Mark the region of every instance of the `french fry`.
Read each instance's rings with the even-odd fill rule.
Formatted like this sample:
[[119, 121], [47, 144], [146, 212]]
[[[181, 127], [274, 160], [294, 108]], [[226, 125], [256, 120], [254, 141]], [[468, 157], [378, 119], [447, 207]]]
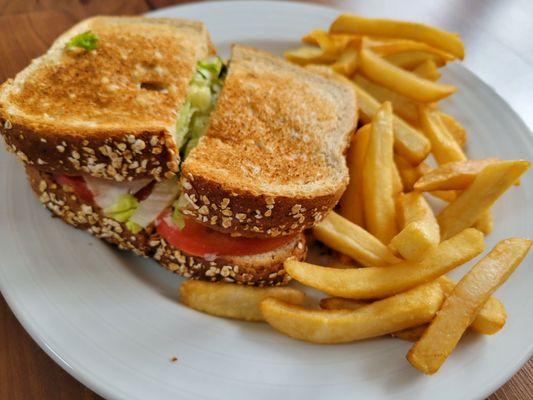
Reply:
[[260, 304], [262, 300], [268, 297], [277, 298], [295, 304], [302, 304], [305, 300], [305, 295], [302, 291], [289, 287], [272, 287], [262, 288], [224, 283], [217, 283], [194, 280], [189, 280], [182, 283], [180, 287], [180, 302], [198, 311], [217, 316], [248, 321], [262, 321], [264, 320], [260, 310]]
[[351, 77], [355, 72], [357, 68], [358, 52], [356, 49], [346, 49], [340, 56], [338, 60], [331, 65], [334, 71], [347, 77]]
[[395, 200], [396, 205], [397, 204], [398, 198], [403, 192], [403, 185], [401, 177], [399, 173], [399, 171], [395, 163], [393, 161], [392, 166], [392, 178], [393, 196]]
[[391, 101], [393, 109], [396, 114], [410, 123], [416, 124], [418, 120], [418, 111], [417, 104], [411, 100], [391, 90], [372, 82], [359, 74], [356, 74], [353, 79], [356, 84], [380, 102]]
[[291, 277], [305, 285], [312, 287], [332, 296], [357, 299], [372, 299], [386, 297], [406, 290], [437, 278], [473, 258], [482, 252], [484, 247], [483, 234], [476, 229], [470, 228], [441, 243], [427, 254], [426, 258], [419, 262], [405, 261], [389, 267], [373, 267], [353, 269], [337, 269], [324, 267], [289, 259], [284, 262], [285, 270]]
[[486, 235], [490, 234], [492, 232], [493, 228], [493, 220], [492, 215], [490, 211], [490, 209], [486, 209], [480, 216], [476, 221], [474, 224], [474, 227], [482, 232]]
[[[505, 324], [507, 315], [503, 305], [496, 297], [490, 297], [481, 308], [471, 325], [468, 328], [480, 334], [490, 335], [494, 334], [501, 330]], [[321, 309], [338, 310], [354, 310], [370, 303], [360, 300], [348, 299], [337, 297], [330, 297], [319, 300]], [[392, 333], [392, 336], [411, 341], [415, 341], [419, 339], [428, 325], [420, 326]], [[442, 276], [436, 280], [443, 290], [445, 297], [449, 296], [453, 291], [457, 283], [446, 276]]]
[[437, 81], [441, 77], [441, 73], [439, 72], [436, 64], [434, 60], [429, 59], [422, 62], [415, 67], [412, 72], [418, 76], [432, 81]]
[[[394, 148], [397, 153], [400, 154], [414, 164], [418, 164], [426, 158], [430, 151], [430, 142], [421, 132], [414, 128], [398, 117], [394, 115]], [[365, 123], [370, 123], [374, 115], [379, 108], [380, 104], [377, 100], [360, 87], [354, 84], [356, 91], [361, 120]]]
[[342, 50], [348, 47], [357, 48], [362, 44], [363, 36], [359, 35], [347, 34], [331, 34], [321, 29], [317, 29], [312, 31], [308, 34], [302, 37], [302, 42], [308, 44], [320, 46], [320, 39], [324, 37], [323, 35], [324, 33], [329, 36], [329, 39], [332, 43], [335, 48]]
[[[469, 328], [480, 334], [491, 335], [496, 333], [504, 327], [507, 316], [504, 305], [495, 297], [490, 297], [481, 308]], [[457, 283], [445, 276], [441, 276], [438, 281], [446, 296], [449, 296], [453, 291]]]
[[266, 321], [275, 329], [293, 338], [314, 343], [345, 343], [385, 335], [400, 330], [426, 323], [433, 319], [444, 299], [444, 295], [438, 283], [432, 282], [383, 300], [377, 301], [353, 311], [340, 310], [316, 310], [290, 304], [277, 299], [267, 298], [261, 304], [261, 310]]
[[311, 33], [316, 41], [316, 43], [326, 54], [339, 55], [342, 50], [347, 42], [343, 43], [339, 43], [339, 41], [335, 42], [331, 36], [325, 31], [321, 30], [316, 30]]
[[371, 127], [369, 123], [357, 131], [352, 140], [347, 159], [349, 171], [350, 180], [346, 190], [343, 195], [340, 201], [340, 214], [352, 222], [364, 228], [365, 227], [363, 210], [364, 206], [363, 201], [363, 184], [364, 164], [366, 151], [370, 134]]
[[415, 342], [421, 337], [428, 326], [429, 325], [426, 324], [411, 328], [410, 328], [400, 331], [392, 333], [391, 336], [396, 337], [400, 339], [412, 342]]
[[399, 53], [387, 55], [383, 59], [399, 68], [407, 70], [412, 70], [422, 63], [424, 62], [431, 61], [438, 67], [441, 67], [445, 65], [445, 60], [442, 58], [432, 53], [424, 51], [415, 51], [407, 51]]
[[[406, 39], [388, 39], [390, 40], [383, 41], [365, 46], [371, 48], [376, 53], [383, 57], [393, 54], [415, 51], [420, 51], [432, 54], [445, 61], [451, 61], [455, 59], [455, 57], [449, 53], [446, 52], [422, 42]], [[365, 41], [363, 39], [363, 45], [365, 45]]]
[[368, 78], [381, 85], [416, 101], [426, 103], [438, 101], [454, 93], [457, 89], [453, 86], [444, 84], [440, 84], [420, 77], [395, 65], [388, 61], [380, 57], [368, 49], [361, 49], [359, 53], [359, 64], [361, 72]]
[[364, 266], [380, 266], [397, 263], [401, 261], [392, 254], [388, 248], [375, 237], [362, 228], [344, 218], [332, 211], [327, 215], [325, 219], [315, 226], [313, 229], [314, 236], [329, 247], [333, 249], [349, 256]]
[[465, 128], [452, 116], [441, 111], [439, 113], [441, 120], [447, 129], [462, 148], [466, 147], [467, 135]]
[[467, 189], [465, 189], [457, 199], [446, 206], [437, 217], [441, 230], [441, 235], [443, 239], [451, 237], [465, 228], [473, 225], [485, 211], [489, 209], [500, 196], [529, 168], [530, 164], [528, 161], [520, 160], [514, 161], [501, 161], [497, 163], [487, 165], [477, 176]]
[[329, 54], [325, 52], [321, 48], [305, 46], [296, 49], [290, 50], [285, 52], [284, 55], [287, 60], [303, 66], [310, 64], [329, 64], [333, 63], [337, 60], [337, 56], [333, 54]]
[[320, 300], [319, 304], [321, 309], [328, 310], [355, 310], [367, 305], [371, 303], [363, 301], [358, 300], [348, 299], [337, 297], [330, 297], [328, 298], [324, 298]]
[[419, 119], [422, 130], [431, 142], [431, 150], [438, 164], [444, 164], [449, 162], [466, 160], [466, 156], [459, 145], [443, 124], [440, 118], [438, 111], [426, 106], [419, 106]]
[[432, 210], [422, 194], [415, 192], [402, 195], [400, 202], [400, 214], [403, 221], [403, 228], [392, 240], [389, 247], [398, 252], [404, 259], [414, 261], [419, 261], [423, 259], [429, 251], [438, 245], [440, 240], [439, 226], [434, 215]]
[[365, 18], [351, 14], [342, 14], [333, 22], [330, 28], [330, 33], [345, 33], [396, 38], [409, 39], [425, 43], [452, 54], [459, 59], [464, 59], [464, 46], [458, 34], [448, 32], [434, 27], [419, 23], [392, 20], [388, 19], [375, 19]]
[[365, 223], [368, 231], [384, 243], [389, 243], [397, 232], [396, 215], [396, 209], [394, 199], [393, 174], [393, 129], [392, 108], [390, 102], [385, 102], [376, 113], [372, 120], [370, 136], [364, 162], [363, 189]]
[[532, 244], [531, 240], [519, 238], [511, 238], [499, 242], [490, 253], [479, 262], [464, 276], [444, 302], [442, 307], [419, 341], [412, 347], [407, 356], [408, 361], [415, 367], [426, 374], [433, 374], [439, 369], [456, 346], [465, 331], [472, 322], [480, 309], [496, 289], [504, 283], [526, 256]]
[[479, 160], [468, 160], [446, 163], [439, 166], [433, 169], [418, 179], [414, 185], [414, 189], [418, 191], [453, 190], [464, 190], [470, 185], [481, 171], [488, 165], [496, 163], [500, 160], [496, 158], [488, 158]]
[[459, 191], [450, 190], [448, 191], [432, 191], [428, 192], [430, 195], [446, 202], [450, 203], [457, 199], [457, 198], [460, 193]]
[[408, 192], [413, 190], [413, 187], [416, 182], [423, 174], [427, 169], [432, 169], [428, 165], [424, 163], [414, 166], [407, 160], [402, 156], [396, 153], [394, 156], [395, 163], [400, 175], [404, 189], [404, 191]]
[[[337, 297], [330, 297], [328, 298], [324, 298], [320, 300], [320, 308], [326, 310], [356, 310], [371, 303], [367, 302], [358, 300], [348, 299]], [[403, 340], [414, 341], [418, 340], [422, 335], [424, 329], [427, 328], [427, 323], [418, 327], [409, 328], [405, 329], [395, 332], [391, 333], [391, 337], [397, 337], [403, 339]]]

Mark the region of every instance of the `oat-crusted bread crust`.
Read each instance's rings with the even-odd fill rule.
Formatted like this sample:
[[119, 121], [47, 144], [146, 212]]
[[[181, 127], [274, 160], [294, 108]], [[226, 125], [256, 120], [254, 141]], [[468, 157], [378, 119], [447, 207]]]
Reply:
[[201, 257], [191, 256], [169, 245], [157, 235], [152, 225], [137, 234], [133, 234], [123, 224], [104, 216], [102, 210], [97, 207], [85, 204], [65, 188], [57, 184], [50, 173], [44, 172], [30, 166], [26, 166], [26, 173], [33, 189], [41, 201], [53, 214], [69, 224], [84, 230], [124, 250], [131, 250], [142, 256], [152, 257], [164, 267], [182, 276], [212, 281], [221, 281], [260, 286], [266, 286], [286, 284], [290, 279], [283, 269], [283, 261], [291, 256], [299, 260], [304, 258], [306, 254], [305, 238], [303, 234], [297, 235], [294, 240], [281, 247], [270, 252], [249, 256], [226, 256], [209, 261]]
[[[0, 129], [4, 136], [9, 150], [15, 152], [24, 162], [49, 172], [59, 171], [74, 174], [82, 173], [121, 181], [153, 176], [158, 180], [178, 170], [179, 152], [173, 138], [177, 116], [186, 98], [189, 84], [197, 62], [213, 53], [213, 48], [207, 31], [202, 23], [180, 19], [157, 19], [138, 17], [94, 17], [81, 22], [59, 37], [45, 55], [36, 59], [13, 79], [5, 82], [0, 88]], [[89, 30], [98, 37], [97, 48], [90, 51], [75, 48], [67, 49], [66, 44], [73, 36]]]
[[291, 234], [314, 225], [335, 205], [347, 185], [349, 177], [344, 155], [357, 122], [356, 94], [351, 84], [328, 70], [312, 71], [289, 63], [266, 52], [235, 44], [224, 86], [204, 135], [182, 165], [182, 186], [192, 206], [185, 213], [216, 230], [248, 236], [272, 236]]

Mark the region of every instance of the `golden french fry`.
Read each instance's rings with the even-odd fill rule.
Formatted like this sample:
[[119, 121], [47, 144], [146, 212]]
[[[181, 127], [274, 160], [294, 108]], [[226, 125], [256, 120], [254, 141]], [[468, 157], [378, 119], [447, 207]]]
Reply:
[[430, 194], [430, 195], [446, 202], [450, 203], [459, 197], [460, 191], [448, 190], [450, 191], [431, 191], [427, 193]]
[[345, 76], [350, 77], [354, 74], [357, 68], [358, 52], [356, 49], [345, 49], [342, 53], [337, 61], [333, 63], [331, 67], [332, 67], [334, 71]]
[[[481, 308], [469, 328], [481, 334], [490, 335], [494, 334], [501, 330], [505, 324], [507, 316], [504, 305], [495, 297], [490, 297]], [[445, 276], [441, 276], [438, 281], [446, 296], [449, 296], [453, 291], [457, 283]]]
[[393, 161], [392, 166], [392, 177], [393, 197], [394, 197], [396, 201], [395, 201], [397, 204], [397, 200], [398, 196], [402, 194], [404, 189], [403, 186], [402, 180], [398, 169], [395, 163]]
[[284, 55], [287, 60], [303, 66], [310, 64], [331, 64], [337, 60], [337, 55], [325, 53], [323, 49], [315, 47], [301, 47], [296, 49], [290, 50], [285, 52]]
[[480, 216], [476, 221], [474, 224], [474, 227], [482, 232], [486, 235], [490, 234], [492, 232], [493, 228], [493, 220], [492, 215], [490, 211], [490, 209], [486, 209]]
[[415, 183], [423, 174], [427, 169], [432, 169], [426, 164], [421, 162], [418, 166], [413, 166], [409, 161], [399, 154], [395, 154], [394, 157], [395, 163], [400, 175], [404, 189], [407, 192], [412, 191]]
[[403, 195], [400, 202], [400, 219], [403, 228], [413, 222], [423, 220], [429, 220], [434, 218], [433, 211], [421, 193], [411, 192]]
[[466, 147], [467, 135], [465, 128], [452, 116], [441, 111], [439, 113], [441, 120], [447, 129], [462, 148]]
[[432, 282], [380, 301], [375, 302], [352, 311], [342, 310], [315, 310], [289, 304], [278, 299], [268, 298], [261, 303], [261, 310], [266, 321], [275, 329], [293, 338], [314, 343], [344, 343], [388, 334], [400, 330], [426, 323], [433, 319], [443, 301], [444, 297], [442, 290], [437, 282]]
[[426, 258], [419, 262], [405, 261], [389, 267], [373, 267], [353, 269], [338, 269], [323, 267], [294, 260], [286, 260], [284, 264], [285, 270], [291, 277], [305, 285], [315, 288], [332, 296], [357, 299], [370, 299], [381, 298], [392, 295], [437, 278], [478, 255], [484, 250], [483, 234], [475, 229], [470, 228], [441, 243], [427, 254]]
[[[327, 298], [320, 299], [320, 308], [327, 310], [356, 310], [371, 303], [352, 299], [347, 299], [338, 297], [331, 297]], [[418, 340], [421, 336], [424, 330], [427, 326], [427, 323], [418, 327], [409, 328], [405, 329], [395, 332], [391, 333], [391, 337], [397, 337], [403, 339], [403, 340], [414, 341]]]
[[363, 181], [364, 213], [367, 230], [384, 243], [389, 243], [397, 232], [396, 213], [394, 198], [393, 175], [393, 121], [392, 108], [390, 102], [385, 102], [376, 113], [372, 120], [371, 131], [365, 158]]
[[336, 46], [333, 40], [327, 32], [322, 30], [316, 30], [311, 33], [313, 34], [318, 46], [327, 54], [338, 55], [343, 48]]
[[467, 188], [474, 180], [477, 176], [487, 165], [496, 163], [500, 160], [496, 158], [488, 158], [479, 160], [468, 160], [445, 163], [433, 169], [418, 179], [414, 185], [414, 189], [418, 191], [453, 190], [462, 190]]
[[401, 53], [391, 54], [384, 57], [383, 59], [399, 68], [406, 70], [412, 70], [422, 63], [428, 61], [432, 61], [436, 66], [441, 67], [445, 65], [445, 60], [442, 58], [432, 53], [424, 51], [406, 51]]
[[520, 238], [511, 238], [499, 242], [490, 253], [479, 262], [464, 276], [444, 302], [442, 307], [421, 338], [411, 349], [407, 356], [408, 361], [415, 367], [426, 374], [433, 374], [439, 369], [456, 346], [465, 331], [472, 322], [480, 309], [496, 289], [507, 280], [528, 253], [533, 241]]
[[[430, 142], [422, 133], [408, 124], [400, 118], [394, 116], [394, 147], [396, 152], [404, 157], [414, 164], [418, 164], [426, 158], [430, 151]], [[381, 103], [356, 84], [354, 84], [356, 91], [361, 120], [365, 123], [369, 123], [379, 108]]]
[[403, 340], [414, 342], [418, 340], [421, 337], [428, 326], [428, 324], [423, 324], [425, 325], [422, 325], [396, 332], [392, 333], [391, 336], [396, 337]]
[[364, 164], [366, 151], [370, 134], [371, 127], [369, 123], [357, 131], [352, 140], [347, 159], [350, 179], [349, 183], [340, 201], [340, 214], [352, 222], [364, 228], [365, 227], [363, 209], [364, 209], [363, 196], [363, 184]]
[[419, 261], [423, 259], [429, 251], [438, 245], [440, 241], [440, 237], [439, 226], [431, 208], [420, 192], [411, 192], [402, 196], [400, 202], [400, 212], [403, 223], [403, 228], [392, 240], [389, 247], [400, 254], [404, 259], [414, 261]]
[[447, 205], [440, 213], [437, 217], [441, 230], [441, 235], [443, 239], [451, 237], [465, 228], [473, 225], [485, 211], [489, 209], [500, 196], [529, 168], [530, 164], [528, 161], [520, 160], [514, 161], [501, 161], [497, 163], [488, 165], [481, 171], [470, 185], [458, 196], [456, 200]]
[[329, 247], [333, 249], [349, 256], [364, 266], [380, 266], [397, 263], [401, 260], [394, 256], [386, 246], [375, 237], [362, 228], [332, 211], [327, 215], [325, 219], [315, 226], [313, 229], [314, 236]]
[[454, 93], [457, 89], [453, 86], [444, 84], [440, 84], [420, 77], [393, 64], [367, 49], [361, 49], [359, 53], [359, 66], [362, 73], [371, 80], [379, 84], [416, 101], [426, 103], [438, 101]]
[[[490, 335], [494, 334], [501, 330], [505, 324], [507, 315], [504, 306], [499, 300], [494, 297], [490, 297], [481, 308], [473, 322], [468, 328], [480, 334]], [[370, 303], [360, 300], [348, 299], [336, 297], [325, 298], [320, 300], [320, 306], [323, 309], [336, 310], [354, 310]], [[417, 341], [421, 336], [428, 325], [420, 326], [392, 333], [392, 336], [411, 341]], [[445, 297], [449, 296], [453, 291], [457, 283], [446, 276], [442, 276], [436, 280], [443, 290]]]
[[302, 42], [307, 44], [316, 45], [321, 47], [325, 46], [320, 44], [321, 40], [324, 38], [324, 34], [328, 35], [329, 41], [333, 44], [334, 48], [342, 50], [348, 47], [356, 48], [360, 47], [361, 43], [364, 37], [360, 35], [346, 34], [332, 34], [320, 29], [312, 31], [308, 34], [302, 37]]
[[422, 62], [415, 67], [412, 72], [418, 76], [432, 81], [437, 81], [441, 77], [441, 73], [439, 72], [436, 64], [434, 60], [429, 59]]
[[445, 61], [451, 61], [455, 59], [455, 57], [449, 53], [446, 52], [422, 42], [406, 39], [391, 39], [377, 43], [371, 44], [368, 46], [377, 54], [383, 57], [389, 55], [407, 52], [418, 51], [429, 53], [434, 55]]
[[391, 101], [394, 113], [411, 123], [416, 124], [418, 120], [418, 111], [417, 104], [411, 100], [391, 90], [370, 81], [358, 73], [353, 79], [356, 84], [380, 102]]
[[422, 130], [431, 142], [431, 150], [438, 164], [444, 164], [449, 162], [466, 160], [466, 156], [459, 145], [448, 131], [442, 122], [438, 111], [426, 106], [419, 106], [419, 119]]
[[305, 301], [305, 295], [302, 291], [289, 287], [272, 287], [262, 288], [224, 283], [217, 283], [194, 280], [189, 280], [182, 283], [180, 287], [180, 302], [198, 311], [217, 316], [248, 321], [263, 321], [263, 317], [260, 310], [260, 304], [263, 299], [270, 297], [281, 299], [290, 303], [301, 304]]
[[430, 26], [424, 24], [386, 19], [376, 19], [364, 18], [357, 15], [349, 14], [342, 14], [334, 21], [330, 27], [330, 32], [335, 33], [346, 33], [393, 38], [409, 39], [425, 43], [449, 53], [460, 59], [464, 59], [464, 46], [458, 34], [449, 32]]
[[330, 297], [328, 298], [324, 298], [320, 300], [319, 304], [321, 309], [330, 310], [355, 310], [367, 305], [371, 303], [363, 301], [358, 300], [348, 299], [337, 297]]

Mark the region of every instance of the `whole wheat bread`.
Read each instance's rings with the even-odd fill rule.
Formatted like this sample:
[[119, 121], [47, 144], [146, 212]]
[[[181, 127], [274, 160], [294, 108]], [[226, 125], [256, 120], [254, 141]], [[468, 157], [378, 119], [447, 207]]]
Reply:
[[349, 177], [344, 155], [357, 122], [356, 96], [352, 84], [329, 70], [309, 70], [292, 64], [265, 52], [241, 45], [234, 45], [225, 83], [204, 135], [182, 165], [182, 186], [191, 206], [184, 213], [217, 230], [229, 233], [234, 232], [246, 236], [272, 236], [292, 234], [317, 223], [334, 207], [346, 187]]
[[[121, 181], [149, 177], [160, 179], [178, 171], [179, 151], [173, 139], [177, 116], [186, 98], [189, 84], [198, 60], [203, 59], [214, 52], [208, 33], [202, 23], [179, 19], [155, 19], [139, 17], [94, 17], [81, 22], [58, 38], [46, 54], [36, 59], [13, 79], [5, 82], [0, 88], [0, 129], [4, 136], [9, 150], [13, 151], [26, 163], [48, 172], [58, 171], [69, 174], [87, 174]], [[89, 30], [98, 37], [97, 49], [86, 51], [78, 48], [68, 49], [66, 45], [70, 38]]]

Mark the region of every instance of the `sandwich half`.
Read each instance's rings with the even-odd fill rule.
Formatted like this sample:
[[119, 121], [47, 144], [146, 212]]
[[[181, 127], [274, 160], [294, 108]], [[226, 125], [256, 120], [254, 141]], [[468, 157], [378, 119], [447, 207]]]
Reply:
[[[161, 243], [153, 258], [171, 269], [181, 268], [194, 276], [199, 267], [183, 258], [183, 254], [197, 254], [205, 258], [231, 255], [232, 251], [241, 251], [240, 243], [251, 252], [256, 246], [276, 244], [282, 248], [291, 247], [300, 241], [302, 231], [316, 224], [335, 206], [346, 187], [349, 177], [344, 155], [357, 123], [356, 97], [352, 85], [343, 78], [327, 70], [309, 70], [289, 63], [268, 53], [245, 46], [234, 45], [223, 87], [203, 135], [192, 139], [181, 163], [180, 196], [155, 224]], [[203, 279], [234, 281], [239, 265], [230, 263], [225, 266], [211, 265]], [[281, 261], [270, 272], [269, 280], [261, 284], [273, 284], [287, 281]], [[251, 276], [242, 283], [254, 283], [255, 279]]]
[[25, 162], [47, 172], [77, 175], [83, 174], [122, 182], [148, 178], [160, 180], [174, 175], [179, 169], [179, 139], [176, 135], [176, 122], [185, 104], [198, 63], [215, 53], [209, 35], [203, 23], [179, 19], [156, 19], [137, 17], [94, 17], [81, 22], [58, 38], [45, 55], [36, 59], [13, 79], [6, 81], [0, 88], [0, 122], [7, 147]]

